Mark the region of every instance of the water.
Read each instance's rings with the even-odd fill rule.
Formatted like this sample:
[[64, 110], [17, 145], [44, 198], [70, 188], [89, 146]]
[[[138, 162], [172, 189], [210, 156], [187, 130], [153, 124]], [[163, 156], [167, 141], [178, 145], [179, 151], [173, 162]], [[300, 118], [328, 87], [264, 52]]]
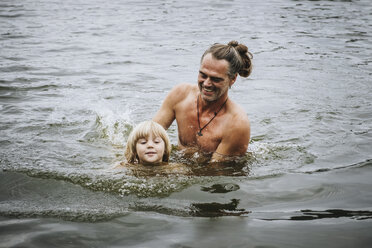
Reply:
[[[372, 6], [367, 0], [353, 1], [303, 1], [275, 0], [263, 3], [256, 1], [110, 1], [9, 1], [0, 2], [0, 111], [1, 115], [0, 156], [0, 247], [316, 247], [369, 247], [372, 239], [371, 147], [372, 143], [371, 100], [371, 50]], [[111, 169], [124, 160], [123, 151], [128, 134], [136, 123], [152, 118], [169, 90], [180, 82], [195, 83], [201, 55], [208, 46], [216, 42], [226, 43], [233, 39], [245, 43], [254, 55], [254, 71], [248, 79], [239, 79], [230, 92], [230, 97], [244, 108], [251, 120], [252, 138], [243, 168], [206, 168], [181, 158], [175, 150], [172, 155], [172, 163], [168, 168]], [[168, 131], [173, 145], [177, 143], [177, 130], [174, 123]], [[185, 163], [177, 167], [173, 163]]]

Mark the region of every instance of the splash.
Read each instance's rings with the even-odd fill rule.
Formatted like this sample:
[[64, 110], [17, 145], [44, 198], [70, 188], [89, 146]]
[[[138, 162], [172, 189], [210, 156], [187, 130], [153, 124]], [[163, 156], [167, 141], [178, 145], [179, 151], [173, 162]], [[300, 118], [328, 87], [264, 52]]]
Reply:
[[126, 142], [128, 135], [132, 131], [134, 124], [132, 115], [133, 107], [127, 105], [123, 106], [119, 106], [101, 99], [101, 100], [89, 106], [90, 111], [93, 115], [92, 123], [90, 128], [86, 130], [85, 134], [81, 138], [80, 142], [86, 142], [90, 144], [95, 144], [98, 146], [105, 144], [116, 147], [122, 147]]
[[273, 144], [261, 142], [253, 142], [250, 146], [248, 152], [251, 158], [250, 160], [251, 164], [251, 176], [272, 176], [280, 174], [285, 173], [301, 170], [305, 166], [314, 163], [316, 156], [308, 152], [306, 148], [298, 145], [292, 145], [288, 144], [284, 145], [277, 144]]
[[3, 172], [19, 172], [35, 178], [63, 180], [97, 192], [105, 192], [123, 197], [131, 195], [139, 197], [166, 197], [175, 192], [178, 192], [194, 184], [211, 180], [207, 178], [189, 176], [180, 174], [180, 169], [178, 172], [168, 173], [161, 169], [155, 167], [144, 170], [144, 166], [134, 170], [130, 168], [110, 169], [92, 169], [56, 168], [42, 168], [30, 166], [26, 167], [8, 168], [10, 169], [3, 168]]

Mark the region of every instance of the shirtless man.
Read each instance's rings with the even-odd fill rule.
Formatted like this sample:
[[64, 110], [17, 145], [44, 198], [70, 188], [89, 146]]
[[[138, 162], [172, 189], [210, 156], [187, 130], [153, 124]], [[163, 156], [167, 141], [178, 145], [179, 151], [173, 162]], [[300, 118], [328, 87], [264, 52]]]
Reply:
[[212, 154], [210, 162], [222, 162], [232, 157], [245, 155], [250, 138], [250, 126], [248, 118], [244, 110], [230, 99], [228, 95], [229, 88], [235, 83], [238, 74], [243, 77], [248, 77], [252, 71], [251, 55], [246, 46], [235, 41], [231, 41], [227, 45], [217, 44], [213, 45], [203, 54], [199, 71], [197, 85], [185, 84], [181, 84], [174, 87], [167, 96], [153, 119], [167, 129], [176, 118], [178, 128], [179, 142], [179, 147], [183, 149], [195, 151], [195, 147], [200, 152]]

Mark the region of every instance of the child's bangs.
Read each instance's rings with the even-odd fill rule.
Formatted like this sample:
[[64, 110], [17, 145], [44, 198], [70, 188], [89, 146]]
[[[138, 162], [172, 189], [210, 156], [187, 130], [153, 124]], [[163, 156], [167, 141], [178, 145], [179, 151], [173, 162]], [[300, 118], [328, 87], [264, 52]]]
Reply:
[[143, 127], [143, 128], [138, 131], [136, 139], [137, 140], [142, 138], [147, 139], [150, 135], [151, 134], [156, 137], [161, 137], [163, 139], [164, 134], [163, 133], [158, 127], [152, 124], [153, 125], [147, 125]]

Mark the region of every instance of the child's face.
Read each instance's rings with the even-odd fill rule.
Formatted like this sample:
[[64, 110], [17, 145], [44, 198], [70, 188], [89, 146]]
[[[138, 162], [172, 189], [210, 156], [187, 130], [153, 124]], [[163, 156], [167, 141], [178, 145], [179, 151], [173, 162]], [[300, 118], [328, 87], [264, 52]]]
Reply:
[[162, 138], [161, 137], [157, 137], [152, 134], [151, 134], [146, 138], [142, 138], [137, 141], [136, 146], [137, 154], [139, 158], [139, 162], [143, 164], [149, 164], [158, 163], [162, 162], [162, 160], [165, 148], [165, 144]]

